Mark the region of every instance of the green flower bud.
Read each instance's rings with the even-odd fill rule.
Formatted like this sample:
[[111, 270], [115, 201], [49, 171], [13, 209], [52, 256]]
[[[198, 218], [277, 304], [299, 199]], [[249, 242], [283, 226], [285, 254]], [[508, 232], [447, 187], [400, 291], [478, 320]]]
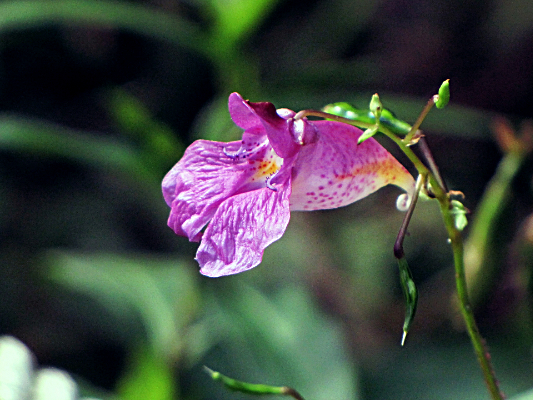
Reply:
[[440, 109], [445, 107], [448, 103], [450, 98], [449, 79], [445, 81], [444, 81], [439, 89], [438, 94], [438, 98], [435, 103], [436, 107]]
[[381, 116], [381, 115], [383, 107], [381, 102], [377, 93], [372, 96], [372, 98], [370, 104], [370, 110], [378, 121]]
[[451, 212], [454, 218], [454, 223], [457, 230], [462, 231], [467, 226], [468, 222], [466, 215], [469, 211], [460, 201], [456, 200], [451, 200], [452, 207]]

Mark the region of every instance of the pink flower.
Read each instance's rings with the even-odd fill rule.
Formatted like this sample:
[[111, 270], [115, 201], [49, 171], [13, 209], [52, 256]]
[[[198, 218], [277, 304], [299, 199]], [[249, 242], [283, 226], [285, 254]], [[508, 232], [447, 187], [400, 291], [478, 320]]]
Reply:
[[291, 211], [304, 211], [330, 209], [348, 205], [374, 192], [387, 184], [394, 184], [412, 194], [415, 180], [397, 160], [372, 138], [357, 146], [357, 140], [362, 133], [358, 128], [339, 122], [325, 121], [294, 120], [294, 112], [287, 109], [276, 110], [271, 102], [254, 103], [244, 100], [237, 92], [229, 96], [229, 112], [234, 122], [244, 130], [242, 141], [225, 143], [202, 140], [195, 141], [186, 151], [183, 157], [166, 175], [162, 184], [164, 198], [171, 209], [168, 225], [179, 235], [188, 237], [192, 241], [201, 241], [196, 257], [203, 275], [215, 277], [239, 273], [255, 267], [261, 262], [264, 249], [283, 235], [289, 222]]

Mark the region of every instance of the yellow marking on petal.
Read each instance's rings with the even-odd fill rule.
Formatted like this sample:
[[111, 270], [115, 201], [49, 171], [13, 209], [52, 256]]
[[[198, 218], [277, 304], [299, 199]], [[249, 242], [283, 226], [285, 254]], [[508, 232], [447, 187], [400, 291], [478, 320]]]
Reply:
[[252, 177], [252, 180], [260, 179], [266, 177], [274, 175], [280, 169], [283, 164], [283, 159], [276, 155], [273, 150], [269, 151], [264, 159], [251, 162], [251, 165], [256, 172]]
[[335, 177], [338, 180], [343, 180], [353, 178], [357, 176], [361, 176], [376, 175], [382, 177], [388, 178], [392, 181], [395, 181], [400, 170], [398, 168], [397, 164], [390, 160], [384, 159], [386, 160], [365, 164], [361, 166], [358, 166], [348, 173], [342, 174], [336, 174]]

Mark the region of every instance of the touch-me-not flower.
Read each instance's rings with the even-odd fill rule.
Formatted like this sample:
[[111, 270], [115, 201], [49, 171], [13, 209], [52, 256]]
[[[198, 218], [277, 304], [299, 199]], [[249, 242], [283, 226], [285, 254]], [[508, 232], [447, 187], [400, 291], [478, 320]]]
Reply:
[[261, 262], [264, 249], [283, 235], [289, 222], [291, 211], [305, 211], [331, 209], [347, 205], [365, 197], [386, 185], [393, 184], [403, 188], [409, 195], [414, 191], [415, 182], [409, 172], [372, 137], [357, 146], [357, 140], [363, 131], [351, 125], [327, 120], [315, 121], [294, 118], [295, 113], [287, 109], [276, 109], [271, 102], [254, 103], [244, 100], [237, 92], [229, 96], [229, 112], [235, 124], [244, 129], [242, 141], [225, 143], [203, 140], [195, 141], [186, 151], [183, 157], [166, 175], [162, 184], [164, 198], [171, 209], [168, 225], [179, 235], [187, 237], [192, 241], [201, 241], [196, 257], [203, 275], [215, 277], [239, 273], [255, 267]]

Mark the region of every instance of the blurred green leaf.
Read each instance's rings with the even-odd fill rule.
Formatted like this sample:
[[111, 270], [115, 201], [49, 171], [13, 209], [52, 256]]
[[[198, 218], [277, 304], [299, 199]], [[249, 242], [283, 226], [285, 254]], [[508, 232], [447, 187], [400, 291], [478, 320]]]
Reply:
[[156, 353], [172, 358], [178, 356], [185, 345], [183, 339], [187, 326], [195, 316], [198, 308], [199, 294], [196, 282], [196, 269], [189, 263], [140, 255], [127, 257], [114, 254], [88, 254], [53, 251], [48, 253], [49, 279], [71, 289], [91, 296], [103, 305], [118, 321], [139, 315], [146, 330], [147, 339]]
[[511, 397], [509, 400], [533, 400], [533, 389], [531, 389], [527, 391]]
[[210, 3], [215, 13], [215, 31], [212, 36], [220, 47], [226, 49], [253, 32], [253, 30], [258, 28], [262, 20], [266, 18], [279, 0], [210, 0]]
[[225, 95], [215, 99], [204, 107], [196, 118], [194, 127], [193, 128], [193, 137], [196, 139], [204, 139], [224, 142], [238, 140], [242, 139], [242, 129], [236, 126], [231, 119], [228, 109], [228, 100]]
[[[303, 288], [288, 284], [269, 296], [252, 287], [244, 285], [241, 280], [231, 279], [217, 281], [217, 293], [212, 292], [208, 308], [211, 325], [218, 327], [216, 334], [224, 353], [230, 358], [229, 362], [234, 368], [238, 366], [238, 377], [246, 376], [246, 380], [276, 385], [286, 385], [297, 389], [303, 396], [317, 400], [346, 399], [357, 399], [356, 384], [356, 372], [353, 362], [347, 355], [339, 328], [333, 321], [327, 318], [316, 309], [310, 296]], [[213, 358], [205, 360], [205, 364], [216, 366], [225, 361]], [[235, 376], [235, 371], [224, 371]]]
[[0, 2], [0, 31], [24, 28], [30, 28], [53, 24], [70, 25], [74, 23], [82, 25], [99, 26], [103, 28], [120, 28], [130, 30], [140, 34], [154, 37], [161, 40], [167, 40], [171, 42], [207, 55], [203, 39], [198, 28], [190, 22], [178, 16], [141, 5], [128, 2], [97, 0], [56, 0], [52, 1], [28, 0], [15, 0]]
[[37, 120], [33, 120], [7, 115], [0, 115], [0, 149], [47, 156], [61, 157], [79, 162], [92, 167], [108, 169], [122, 172], [138, 181], [153, 183], [159, 180], [159, 174], [155, 174], [139, 162], [139, 155], [137, 151], [129, 146], [109, 138], [70, 129], [46, 122]]
[[117, 392], [120, 398], [124, 400], [177, 400], [175, 385], [177, 381], [169, 364], [150, 348], [140, 345], [130, 356], [130, 360], [126, 369], [126, 373], [122, 376], [117, 386]]
[[144, 158], [148, 162], [152, 162], [156, 161], [163, 168], [169, 164], [180, 158], [184, 150], [184, 146], [169, 127], [159, 121], [155, 120], [148, 109], [139, 99], [125, 91], [117, 88], [109, 92], [109, 111], [115, 122], [124, 133], [129, 136], [139, 144]]

